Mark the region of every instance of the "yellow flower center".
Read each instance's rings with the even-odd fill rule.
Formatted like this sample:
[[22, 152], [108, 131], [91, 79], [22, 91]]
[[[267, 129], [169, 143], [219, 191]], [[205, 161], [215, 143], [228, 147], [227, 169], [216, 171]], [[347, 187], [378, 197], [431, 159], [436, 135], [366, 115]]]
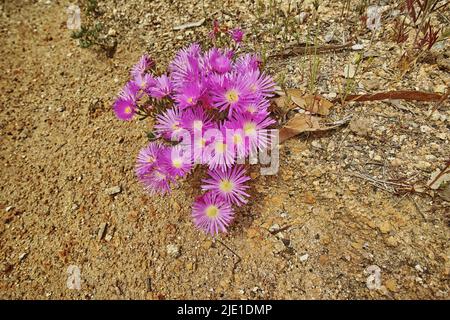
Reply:
[[210, 218], [215, 218], [217, 217], [219, 213], [219, 210], [216, 206], [212, 205], [211, 205], [206, 208], [206, 215]]
[[223, 153], [225, 150], [226, 144], [225, 144], [222, 142], [217, 142], [215, 146], [215, 151], [218, 153]]
[[153, 163], [155, 160], [156, 159], [152, 156], [150, 156], [147, 158], [147, 162], [149, 163]]
[[128, 114], [132, 113], [132, 111], [131, 107], [126, 107], [124, 111], [127, 115]]
[[189, 97], [188, 99], [187, 97], [187, 102], [190, 104], [194, 103], [193, 102], [193, 97]]
[[219, 186], [220, 190], [227, 193], [232, 191], [234, 186], [232, 182], [229, 180], [223, 180], [220, 184]]
[[246, 122], [243, 127], [245, 135], [254, 135], [256, 132], [256, 124], [252, 122]]
[[230, 89], [232, 90], [227, 91], [225, 95], [226, 99], [228, 103], [235, 103], [239, 100], [239, 96], [238, 92], [234, 89]]
[[174, 159], [172, 160], [172, 164], [175, 168], [179, 168], [178, 169], [182, 167], [182, 160], [179, 158]]

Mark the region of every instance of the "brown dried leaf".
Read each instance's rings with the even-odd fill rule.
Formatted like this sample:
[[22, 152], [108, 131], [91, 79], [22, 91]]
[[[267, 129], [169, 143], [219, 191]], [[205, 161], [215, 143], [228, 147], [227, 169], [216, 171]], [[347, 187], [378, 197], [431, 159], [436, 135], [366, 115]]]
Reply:
[[338, 121], [331, 123], [322, 123], [323, 118], [317, 117], [302, 113], [297, 113], [294, 117], [287, 122], [284, 127], [279, 130], [279, 143], [281, 143], [288, 139], [297, 135], [304, 132], [324, 131], [334, 129], [338, 127], [348, 123], [352, 117], [347, 117]]
[[333, 104], [329, 101], [321, 97], [316, 95], [312, 95], [304, 94], [301, 90], [297, 89], [288, 89], [287, 93], [293, 103], [299, 107], [303, 109], [312, 113], [326, 116], [328, 115]]
[[315, 131], [320, 131], [321, 129], [319, 122], [320, 118], [304, 114], [296, 114], [293, 118], [288, 121], [284, 127], [280, 129], [279, 134], [279, 138], [280, 144], [286, 140], [299, 134], [304, 132]]

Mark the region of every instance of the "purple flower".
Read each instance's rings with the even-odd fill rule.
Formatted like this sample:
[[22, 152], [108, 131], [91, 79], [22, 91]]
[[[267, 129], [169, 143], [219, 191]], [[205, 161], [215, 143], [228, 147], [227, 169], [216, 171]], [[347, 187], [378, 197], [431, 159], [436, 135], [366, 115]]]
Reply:
[[190, 155], [190, 150], [183, 147], [183, 145], [178, 145], [173, 147], [165, 149], [162, 154], [161, 161], [161, 165], [170, 176], [175, 177], [182, 177], [186, 175], [192, 168], [192, 160]]
[[236, 61], [233, 69], [239, 73], [245, 73], [247, 72], [259, 70], [259, 68], [262, 62], [261, 58], [258, 55], [254, 54], [247, 54], [240, 56]]
[[178, 105], [181, 110], [191, 107], [196, 106], [201, 98], [204, 91], [202, 85], [197, 82], [191, 82], [178, 89], [176, 95], [175, 93], [174, 99]]
[[152, 68], [155, 64], [154, 62], [148, 55], [144, 54], [140, 59], [137, 64], [132, 67], [131, 72], [131, 76], [134, 78], [139, 75], [143, 75], [148, 69]]
[[179, 51], [174, 59], [169, 66], [172, 81], [176, 87], [182, 86], [184, 83], [189, 82], [199, 81], [200, 77], [200, 70], [199, 59], [201, 50], [199, 45], [196, 42], [187, 48]]
[[141, 182], [144, 186], [144, 188], [148, 193], [152, 195], [158, 194], [163, 194], [170, 193], [171, 189], [171, 183], [175, 182], [174, 178], [160, 166], [155, 166], [152, 170], [144, 175], [138, 177]]
[[169, 140], [173, 138], [179, 140], [179, 136], [177, 139], [177, 134], [181, 131], [180, 122], [181, 118], [179, 109], [176, 107], [171, 108], [173, 109], [168, 109], [163, 113], [156, 117], [157, 122], [154, 127], [155, 131], [160, 135]]
[[252, 93], [258, 96], [269, 97], [274, 96], [275, 87], [275, 83], [271, 77], [266, 75], [258, 70], [253, 71], [248, 73], [247, 76], [248, 90]]
[[195, 131], [203, 132], [204, 131], [214, 127], [214, 125], [210, 116], [206, 114], [203, 108], [197, 106], [186, 110], [182, 114], [180, 123], [182, 128], [189, 130], [192, 134]]
[[170, 95], [173, 87], [171, 82], [167, 75], [163, 75], [161, 76], [156, 78], [154, 86], [150, 87], [148, 90], [149, 94], [153, 97], [159, 99]]
[[218, 196], [211, 193], [205, 193], [204, 195], [196, 199], [192, 208], [192, 216], [196, 227], [213, 236], [219, 233], [219, 231], [226, 232], [229, 225], [234, 217], [234, 213], [230, 205], [223, 201]]
[[156, 80], [149, 74], [137, 74], [134, 78], [132, 82], [139, 88], [140, 92], [144, 92], [146, 91], [157, 84]]
[[203, 159], [208, 165], [210, 169], [223, 168], [227, 168], [232, 166], [235, 162], [235, 156], [234, 147], [232, 143], [227, 143], [225, 139], [226, 135], [225, 127], [223, 127], [219, 129], [211, 129], [205, 132], [204, 138], [206, 142], [206, 145], [203, 154]]
[[211, 80], [212, 102], [214, 106], [220, 109], [220, 111], [224, 111], [228, 108], [228, 116], [232, 115], [233, 111], [238, 111], [249, 102], [251, 95], [249, 89], [249, 84], [245, 75], [241, 75], [236, 73], [231, 74], [227, 74], [223, 76], [214, 76]]
[[205, 62], [207, 66], [208, 65], [211, 70], [220, 74], [223, 74], [228, 72], [231, 71], [232, 65], [232, 61], [231, 59], [233, 55], [233, 51], [230, 51], [223, 53], [218, 49], [214, 48], [205, 54], [206, 60]]
[[158, 142], [150, 142], [147, 146], [141, 149], [138, 155], [136, 165], [135, 171], [137, 176], [140, 177], [150, 172], [156, 165], [161, 156], [163, 150], [163, 146]]
[[248, 103], [243, 109], [243, 111], [253, 116], [258, 115], [263, 115], [267, 117], [269, 116], [269, 112], [268, 109], [270, 105], [270, 104], [269, 100], [265, 99], [255, 99], [255, 101], [253, 102]]
[[247, 181], [251, 178], [245, 175], [245, 170], [243, 166], [235, 166], [230, 169], [224, 170], [221, 169], [217, 170], [209, 170], [209, 179], [203, 179], [202, 190], [206, 190], [216, 195], [228, 203], [237, 205], [239, 206], [247, 202], [246, 197], [250, 196], [244, 191], [249, 188], [245, 183]]
[[232, 39], [238, 44], [243, 41], [244, 33], [240, 28], [236, 28], [231, 30], [230, 29], [229, 33]]
[[131, 120], [134, 117], [136, 109], [136, 106], [134, 101], [130, 99], [122, 98], [118, 98], [114, 104], [113, 108], [116, 115], [118, 119], [122, 120], [127, 121]]
[[237, 114], [233, 119], [226, 123], [226, 127], [236, 129], [240, 129], [243, 131], [245, 142], [249, 147], [250, 151], [262, 150], [268, 146], [271, 135], [270, 136], [269, 130], [266, 130], [267, 127], [275, 123], [275, 120], [262, 114], [257, 114], [253, 116], [246, 114]]

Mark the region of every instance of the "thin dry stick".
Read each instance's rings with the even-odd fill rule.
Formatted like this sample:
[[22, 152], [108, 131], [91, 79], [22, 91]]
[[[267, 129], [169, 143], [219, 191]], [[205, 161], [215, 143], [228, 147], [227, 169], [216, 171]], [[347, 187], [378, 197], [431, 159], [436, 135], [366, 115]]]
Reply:
[[222, 245], [235, 256], [239, 259], [234, 263], [233, 270], [233, 272], [236, 268], [237, 264], [241, 262], [242, 258], [234, 251], [224, 243], [220, 240], [219, 239], [215, 239], [215, 241], [216, 241]]
[[[419, 101], [441, 101], [445, 95], [433, 93], [417, 91], [401, 90], [397, 91], [392, 91], [375, 93], [371, 94], [353, 95], [348, 95], [345, 99], [345, 101], [353, 102], [362, 101], [368, 101], [391, 100], [396, 100]], [[340, 98], [337, 98], [331, 101], [335, 103], [340, 101]]]
[[341, 45], [327, 45], [315, 48], [312, 48], [308, 46], [302, 47], [298, 47], [290, 49], [287, 49], [280, 53], [276, 53], [269, 56], [269, 58], [286, 58], [292, 56], [299, 55], [303, 55], [318, 54], [336, 51], [340, 51], [351, 47], [355, 44], [352, 42]]

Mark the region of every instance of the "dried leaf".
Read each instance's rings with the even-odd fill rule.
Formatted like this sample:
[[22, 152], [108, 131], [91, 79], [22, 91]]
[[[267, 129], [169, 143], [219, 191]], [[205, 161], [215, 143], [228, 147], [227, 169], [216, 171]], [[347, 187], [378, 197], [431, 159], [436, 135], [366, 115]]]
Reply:
[[297, 89], [288, 89], [287, 93], [291, 100], [299, 107], [309, 112], [317, 114], [326, 116], [328, 115], [333, 104], [329, 101], [322, 97], [313, 95], [305, 95], [301, 90]]

